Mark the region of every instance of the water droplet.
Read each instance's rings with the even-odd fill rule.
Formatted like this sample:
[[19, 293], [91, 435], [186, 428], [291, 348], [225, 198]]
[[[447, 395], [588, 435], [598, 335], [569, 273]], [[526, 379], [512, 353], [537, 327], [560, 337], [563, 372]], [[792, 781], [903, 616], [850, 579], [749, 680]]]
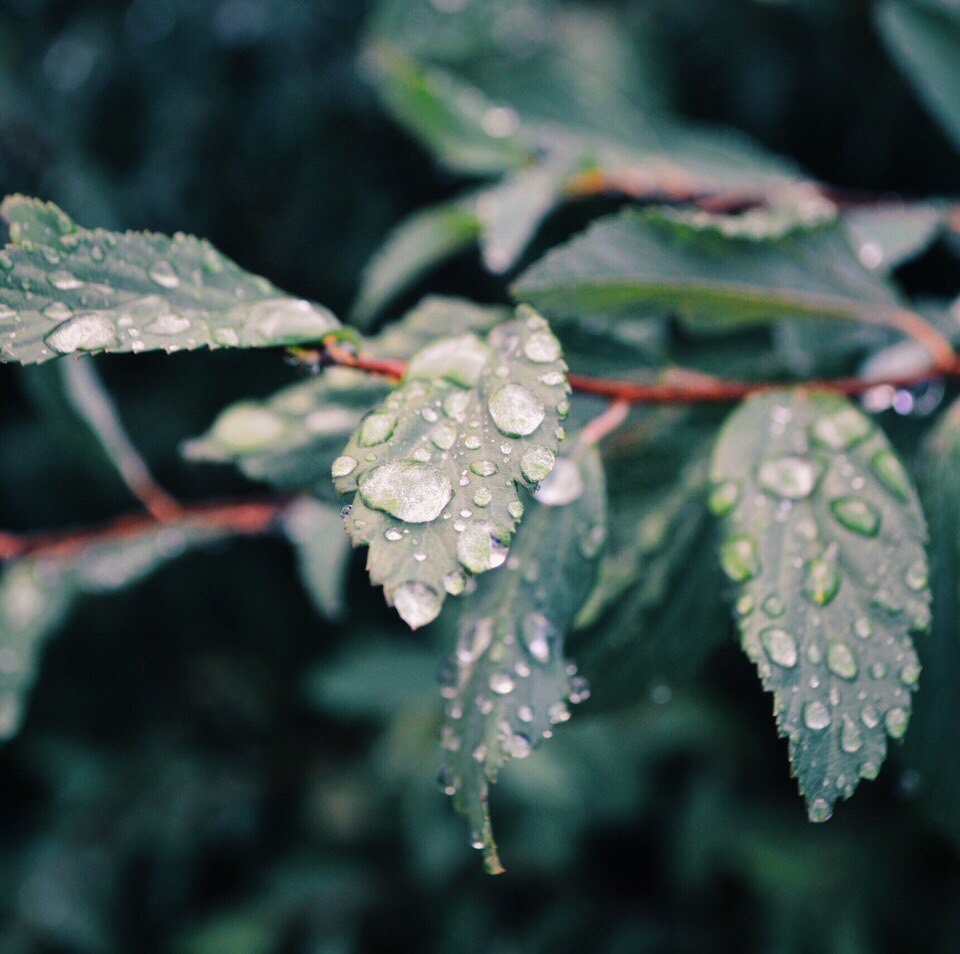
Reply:
[[230, 323], [242, 324], [245, 343], [253, 345], [292, 344], [319, 339], [339, 327], [335, 318], [325, 309], [301, 299], [278, 297], [260, 301], [253, 305], [241, 305], [227, 313]]
[[540, 663], [548, 663], [550, 656], [550, 643], [554, 636], [556, 631], [554, 626], [544, 614], [537, 612], [531, 612], [524, 619], [521, 625], [521, 633], [525, 643], [532, 657]]
[[905, 583], [912, 591], [919, 592], [926, 588], [928, 584], [928, 575], [926, 563], [922, 560], [918, 560], [909, 567], [905, 576]]
[[536, 363], [546, 363], [558, 360], [561, 354], [561, 347], [555, 336], [548, 330], [541, 330], [530, 335], [524, 345], [524, 353], [529, 360]]
[[477, 574], [501, 566], [505, 561], [509, 548], [494, 532], [491, 526], [485, 523], [474, 523], [467, 526], [457, 539], [457, 557], [461, 564], [471, 572]]
[[745, 582], [755, 577], [759, 571], [760, 567], [755, 543], [752, 538], [744, 535], [737, 535], [726, 540], [723, 544], [721, 550], [721, 561], [724, 571], [730, 579], [736, 582]]
[[880, 720], [877, 711], [873, 705], [867, 704], [862, 708], [860, 716], [862, 723], [869, 729], [873, 729], [878, 725]]
[[484, 487], [485, 488], [479, 488], [474, 495], [473, 500], [474, 504], [478, 507], [485, 507], [489, 505], [492, 499], [492, 495], [489, 489]]
[[452, 487], [450, 481], [437, 467], [413, 461], [392, 461], [375, 468], [360, 480], [360, 495], [367, 505], [409, 523], [425, 523], [436, 519], [452, 497]]
[[827, 651], [827, 665], [830, 671], [839, 677], [846, 679], [854, 679], [858, 671], [858, 667], [854, 653], [846, 644], [834, 641], [830, 644]]
[[723, 516], [730, 512], [738, 502], [741, 493], [739, 481], [729, 480], [716, 485], [710, 494], [709, 503], [710, 510], [717, 516]]
[[[581, 497], [585, 488], [580, 469], [575, 462], [567, 458], [561, 458], [557, 460], [554, 468], [543, 481], [533, 495], [537, 501], [548, 506], [562, 506], [570, 504]], [[523, 470], [523, 457], [520, 464]]]
[[907, 662], [900, 670], [900, 678], [904, 685], [912, 687], [916, 685], [919, 679], [921, 670], [919, 665], [915, 662]]
[[821, 731], [829, 726], [831, 721], [830, 713], [826, 706], [818, 700], [813, 700], [805, 704], [803, 708], [803, 717], [805, 725], [810, 729], [816, 731]]
[[510, 383], [499, 386], [489, 400], [489, 412], [499, 430], [506, 435], [515, 437], [531, 435], [539, 427], [545, 416], [544, 406], [528, 388], [520, 384]]
[[765, 613], [772, 618], [777, 618], [783, 615], [785, 608], [783, 600], [774, 594], [770, 594], [764, 601], [762, 607]]
[[430, 439], [435, 446], [442, 450], [449, 450], [453, 445], [457, 436], [457, 430], [455, 426], [448, 421], [444, 421], [437, 424], [430, 432]]
[[798, 655], [796, 642], [786, 630], [778, 627], [768, 627], [761, 631], [760, 640], [767, 654], [773, 662], [784, 668], [791, 668], [796, 665]]
[[430, 587], [420, 582], [410, 581], [400, 586], [392, 595], [394, 606], [401, 617], [412, 629], [417, 629], [433, 621], [439, 614], [442, 602], [441, 597]]
[[785, 456], [777, 459], [765, 461], [760, 467], [758, 473], [758, 481], [763, 490], [773, 495], [788, 499], [802, 499], [808, 497], [814, 491], [823, 471], [823, 465], [803, 457], [795, 456]]
[[840, 584], [840, 578], [837, 563], [832, 554], [828, 552], [809, 561], [803, 585], [803, 593], [811, 602], [821, 606], [827, 605], [837, 594]]
[[496, 672], [490, 677], [489, 684], [492, 691], [499, 695], [508, 695], [514, 688], [514, 683], [509, 674], [502, 672]]
[[481, 442], [480, 438], [476, 434], [471, 434], [464, 440], [464, 444], [467, 449], [474, 450], [479, 449]]
[[403, 538], [403, 534], [399, 529], [392, 527], [385, 531], [384, 535], [387, 540], [391, 542], [397, 542]]
[[855, 496], [843, 496], [830, 501], [830, 509], [837, 521], [849, 530], [865, 537], [875, 537], [880, 529], [881, 517], [880, 512], [871, 504], [862, 498]]
[[446, 574], [443, 579], [444, 588], [448, 594], [455, 596], [463, 592], [465, 587], [466, 579], [464, 575], [461, 571], [457, 570]]
[[835, 450], [844, 450], [863, 440], [873, 431], [873, 425], [869, 419], [852, 407], [846, 406], [833, 413], [818, 418], [811, 427], [811, 435], [814, 441]]
[[497, 466], [493, 461], [482, 459], [472, 463], [470, 467], [474, 474], [483, 477], [489, 477], [497, 473]]
[[525, 450], [520, 461], [520, 470], [525, 479], [531, 483], [537, 483], [547, 477], [555, 465], [556, 455], [549, 449], [536, 445]]
[[894, 707], [887, 711], [884, 719], [884, 723], [888, 734], [894, 739], [900, 739], [905, 733], [907, 729], [909, 720], [909, 715], [906, 710], [900, 707]]
[[869, 781], [875, 780], [879, 773], [879, 763], [869, 760], [864, 762], [860, 768], [860, 777]]
[[870, 672], [872, 677], [877, 680], [881, 680], [886, 677], [888, 670], [887, 664], [877, 661], [870, 665]]
[[871, 461], [871, 466], [876, 476], [886, 489], [896, 498], [902, 502], [907, 502], [910, 497], [910, 480], [898, 458], [890, 450], [881, 450], [875, 454]]
[[452, 391], [448, 396], [443, 399], [443, 409], [445, 414], [453, 420], [460, 422], [464, 419], [470, 400], [470, 393], [466, 391]]
[[829, 803], [826, 799], [818, 797], [811, 802], [808, 807], [808, 817], [811, 822], [816, 823], [822, 823], [828, 821], [832, 815], [832, 809]]
[[746, 616], [753, 612], [755, 608], [755, 600], [751, 594], [742, 594], [737, 600], [735, 606], [736, 612], [742, 616]]
[[873, 629], [871, 621], [865, 617], [860, 617], [855, 622], [853, 628], [855, 634], [861, 639], [867, 639], [872, 635]]
[[374, 446], [384, 442], [392, 436], [397, 423], [396, 415], [380, 412], [374, 412], [366, 416], [361, 423], [358, 439], [358, 444], [365, 447]]
[[49, 274], [49, 283], [59, 290], [65, 291], [78, 289], [83, 286], [83, 282], [70, 272], [65, 270], [57, 270]]
[[149, 277], [157, 284], [164, 288], [171, 289], [178, 287], [180, 284], [180, 280], [170, 263], [166, 261], [161, 261], [154, 264], [149, 270]]
[[849, 754], [857, 752], [863, 745], [863, 734], [850, 716], [845, 714], [842, 722], [840, 744], [842, 750]]
[[563, 374], [558, 371], [547, 371], [540, 375], [538, 379], [540, 382], [548, 386], [554, 387], [563, 384], [565, 379]]
[[354, 471], [358, 463], [356, 459], [348, 455], [344, 455], [336, 458], [333, 462], [331, 468], [331, 473], [334, 478], [338, 478], [346, 476]]
[[518, 500], [514, 500], [509, 503], [507, 508], [509, 513], [514, 519], [519, 520], [523, 517], [524, 509], [522, 502]]
[[586, 701], [590, 695], [590, 689], [587, 680], [581, 676], [572, 676], [569, 683], [568, 698], [569, 702], [576, 705]]
[[191, 326], [189, 319], [169, 312], [164, 312], [151, 320], [144, 328], [145, 332], [159, 336], [172, 336], [181, 334], [187, 331]]
[[117, 346], [119, 342], [114, 326], [105, 318], [97, 314], [87, 313], [70, 318], [60, 324], [44, 338], [45, 343], [58, 353], [63, 354], [82, 352], [97, 351]]
[[59, 301], [54, 301], [47, 305], [42, 311], [44, 317], [57, 322], [61, 322], [73, 315], [73, 310], [63, 302]]

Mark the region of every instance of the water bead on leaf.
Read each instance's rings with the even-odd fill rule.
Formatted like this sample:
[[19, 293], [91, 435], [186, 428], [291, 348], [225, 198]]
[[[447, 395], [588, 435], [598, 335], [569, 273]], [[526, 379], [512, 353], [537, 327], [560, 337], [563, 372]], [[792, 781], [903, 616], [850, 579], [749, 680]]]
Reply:
[[439, 468], [414, 461], [391, 461], [372, 470], [360, 482], [360, 494], [365, 503], [371, 508], [385, 512], [407, 523], [427, 523], [437, 518], [452, 496], [451, 482]]

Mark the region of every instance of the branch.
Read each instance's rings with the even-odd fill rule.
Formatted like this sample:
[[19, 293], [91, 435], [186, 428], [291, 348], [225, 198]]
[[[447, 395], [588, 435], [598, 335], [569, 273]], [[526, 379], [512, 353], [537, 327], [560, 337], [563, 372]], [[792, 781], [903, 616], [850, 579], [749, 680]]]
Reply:
[[168, 526], [195, 528], [219, 529], [241, 535], [259, 535], [272, 529], [290, 504], [292, 498], [281, 498], [224, 501], [179, 507], [176, 514], [164, 519], [158, 519], [150, 514], [127, 515], [100, 525], [74, 530], [20, 536], [7, 533], [0, 533], [0, 562], [21, 558], [63, 558], [76, 555], [92, 545], [126, 540], [146, 532]]

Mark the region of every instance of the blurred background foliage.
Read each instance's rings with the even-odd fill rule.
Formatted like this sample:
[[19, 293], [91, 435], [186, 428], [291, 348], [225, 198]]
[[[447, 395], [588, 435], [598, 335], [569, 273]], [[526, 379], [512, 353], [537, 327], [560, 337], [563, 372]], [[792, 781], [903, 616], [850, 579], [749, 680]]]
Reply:
[[[344, 952], [358, 950], [517, 951], [954, 951], [960, 943], [960, 821], [951, 810], [924, 811], [925, 778], [902, 752], [825, 827], [808, 825], [769, 715], [770, 703], [724, 623], [691, 599], [682, 613], [656, 608], [657, 580], [625, 608], [616, 635], [629, 645], [640, 619], [665, 636], [602, 679], [604, 660], [582, 660], [596, 693], [542, 751], [506, 770], [492, 797], [508, 876], [490, 880], [465, 846], [462, 825], [436, 786], [437, 664], [445, 634], [409, 634], [368, 590], [359, 558], [348, 583], [349, 617], [335, 626], [320, 619], [298, 583], [292, 553], [277, 539], [216, 543], [166, 566], [133, 589], [80, 600], [66, 628], [48, 645], [22, 733], [0, 751], [0, 951]], [[464, 181], [442, 170], [387, 118], [368, 84], [361, 49], [372, 5], [360, 0], [3, 0], [0, 4], [0, 189], [52, 198], [83, 223], [200, 233], [249, 270], [346, 314], [368, 257], [401, 216], [463, 190]], [[590, 77], [613, 79], [627, 109], [729, 124], [834, 185], [916, 196], [954, 191], [960, 157], [885, 52], [867, 0], [631, 0], [570, 5], [558, 0], [434, 0], [432, 14], [478, 15], [415, 35], [432, 60], [454, 66], [491, 93], [523, 94], [543, 114], [556, 94], [594, 122], [619, 124], [615, 109], [598, 117], [590, 98]], [[17, 532], [101, 520], [134, 506], [94, 441], [65, 408], [51, 368], [5, 369], [0, 376], [0, 526]], [[187, 466], [177, 448], [234, 398], [267, 395], [297, 375], [274, 354], [237, 352], [97, 360], [131, 431], [161, 480], [186, 501], [242, 491], [250, 486], [229, 469]], [[661, 458], [624, 465], [662, 488], [653, 514], [712, 545], [703, 527], [670, 506], [669, 487], [684, 479], [667, 441]], [[483, 300], [504, 300], [504, 283], [482, 271], [474, 252], [441, 269], [430, 287]], [[904, 272], [906, 283], [955, 295], [955, 264], [936, 251]], [[909, 447], [916, 424], [902, 419], [892, 429]], [[488, 13], [509, 14], [500, 32]], [[376, 28], [389, 29], [390, 3]]]

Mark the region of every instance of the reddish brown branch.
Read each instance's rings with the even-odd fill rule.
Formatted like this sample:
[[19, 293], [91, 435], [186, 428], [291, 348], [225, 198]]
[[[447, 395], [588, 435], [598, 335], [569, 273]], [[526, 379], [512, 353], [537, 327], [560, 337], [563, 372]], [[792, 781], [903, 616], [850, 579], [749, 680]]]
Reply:
[[182, 528], [202, 528], [244, 535], [257, 535], [269, 531], [282, 515], [289, 503], [289, 498], [225, 501], [180, 507], [170, 518], [159, 520], [150, 514], [127, 515], [100, 525], [73, 530], [20, 536], [0, 532], [0, 562], [26, 557], [37, 558], [63, 558], [76, 555], [91, 545], [123, 541], [147, 532], [167, 526]]

